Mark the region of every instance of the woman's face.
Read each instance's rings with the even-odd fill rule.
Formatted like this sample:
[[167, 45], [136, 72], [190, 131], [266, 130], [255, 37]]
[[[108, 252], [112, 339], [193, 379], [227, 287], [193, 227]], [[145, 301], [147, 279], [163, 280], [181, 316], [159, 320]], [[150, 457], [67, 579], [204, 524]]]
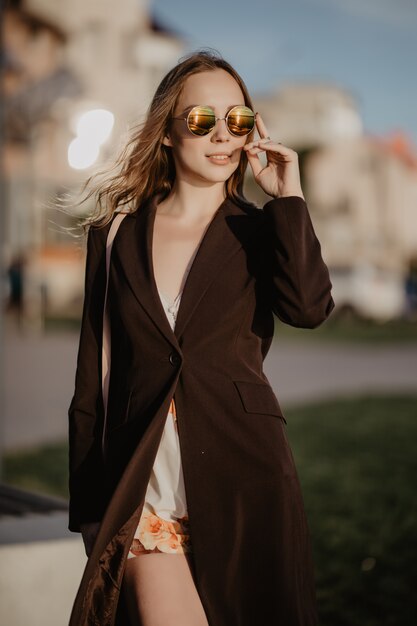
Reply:
[[[223, 183], [231, 176], [238, 166], [242, 149], [247, 140], [247, 136], [241, 137], [236, 137], [230, 134], [226, 126], [225, 120], [218, 120], [213, 130], [206, 136], [195, 136], [189, 132], [186, 120], [171, 120], [170, 130], [162, 143], [171, 147], [176, 169], [176, 178], [200, 186], [204, 186], [216, 183]], [[224, 118], [231, 107], [237, 105], [245, 105], [244, 96], [238, 84], [230, 74], [221, 68], [189, 76], [179, 97], [174, 113], [174, 117], [185, 118], [193, 106], [200, 105], [209, 105], [215, 112], [216, 117]]]

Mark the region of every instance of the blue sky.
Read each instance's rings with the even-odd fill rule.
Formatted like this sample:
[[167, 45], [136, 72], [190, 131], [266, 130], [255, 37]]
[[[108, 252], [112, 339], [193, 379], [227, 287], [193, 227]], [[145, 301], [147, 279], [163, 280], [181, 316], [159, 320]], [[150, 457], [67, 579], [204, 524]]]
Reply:
[[187, 51], [202, 47], [215, 47], [242, 75], [252, 94], [268, 92], [287, 80], [328, 81], [348, 90], [356, 100], [366, 131], [382, 136], [397, 130], [406, 131], [417, 150], [417, 5], [417, 0], [210, 0], [196, 2], [185, 0], [151, 0], [152, 11], [161, 21], [185, 37]]

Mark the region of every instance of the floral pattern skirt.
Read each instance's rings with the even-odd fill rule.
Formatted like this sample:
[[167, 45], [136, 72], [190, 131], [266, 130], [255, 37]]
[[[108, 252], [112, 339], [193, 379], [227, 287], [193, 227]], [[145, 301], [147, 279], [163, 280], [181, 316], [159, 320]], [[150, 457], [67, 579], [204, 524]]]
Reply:
[[192, 552], [189, 529], [189, 525], [181, 460], [175, 403], [173, 398], [168, 411], [166, 423], [147, 489], [143, 510], [129, 551], [128, 558], [132, 558], [144, 553], [161, 552], [172, 554], [182, 554]]
[[138, 556], [139, 554], [153, 552], [163, 552], [173, 554], [182, 554], [191, 552], [191, 547], [190, 538], [188, 530], [188, 517], [184, 517], [176, 521], [171, 521], [163, 519], [157, 515], [150, 513], [145, 513], [141, 518], [138, 528], [138, 537], [134, 538], [131, 546], [129, 555]]

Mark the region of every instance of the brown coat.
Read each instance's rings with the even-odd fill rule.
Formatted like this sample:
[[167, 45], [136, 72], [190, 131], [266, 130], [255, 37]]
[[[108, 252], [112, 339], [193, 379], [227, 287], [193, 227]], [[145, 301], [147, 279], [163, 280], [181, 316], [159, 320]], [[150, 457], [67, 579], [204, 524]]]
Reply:
[[69, 410], [70, 460], [70, 531], [79, 532], [81, 522], [103, 521], [73, 605], [70, 626], [128, 626], [120, 590], [128, 551], [142, 510], [144, 496], [172, 396], [175, 397], [195, 571], [195, 582], [211, 626], [313, 626], [317, 624], [311, 546], [298, 477], [286, 433], [285, 418], [262, 366], [273, 339], [274, 315], [294, 327], [313, 328], [324, 322], [334, 307], [329, 276], [305, 201], [297, 196], [270, 200], [262, 209], [243, 207], [227, 199], [218, 208], [205, 233], [185, 284], [174, 332], [171, 328], [157, 293], [151, 255], [156, 199], [124, 218], [113, 245], [109, 284], [112, 354], [106, 433], [106, 456], [102, 455], [103, 405], [101, 391], [101, 350], [102, 312], [105, 284], [105, 242], [109, 227], [89, 229], [84, 305], [74, 393]]

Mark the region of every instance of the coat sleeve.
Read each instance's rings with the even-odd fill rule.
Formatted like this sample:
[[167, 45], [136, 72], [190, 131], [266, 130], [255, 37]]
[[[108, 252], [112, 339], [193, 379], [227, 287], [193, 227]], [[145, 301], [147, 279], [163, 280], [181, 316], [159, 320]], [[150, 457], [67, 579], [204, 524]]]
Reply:
[[68, 411], [69, 427], [69, 531], [80, 532], [80, 522], [96, 522], [102, 519], [106, 505], [104, 492], [101, 442], [104, 414], [101, 387], [101, 362], [103, 311], [106, 279], [105, 248], [108, 228], [90, 227], [88, 232], [84, 292], [84, 299], [75, 378], [75, 390]]
[[328, 318], [335, 305], [331, 292], [332, 285], [327, 267], [322, 257], [320, 243], [316, 236], [305, 200], [297, 195], [273, 199], [266, 203], [263, 209], [267, 241], [266, 248], [268, 280], [272, 310], [281, 321], [292, 326], [304, 328], [315, 328]]

